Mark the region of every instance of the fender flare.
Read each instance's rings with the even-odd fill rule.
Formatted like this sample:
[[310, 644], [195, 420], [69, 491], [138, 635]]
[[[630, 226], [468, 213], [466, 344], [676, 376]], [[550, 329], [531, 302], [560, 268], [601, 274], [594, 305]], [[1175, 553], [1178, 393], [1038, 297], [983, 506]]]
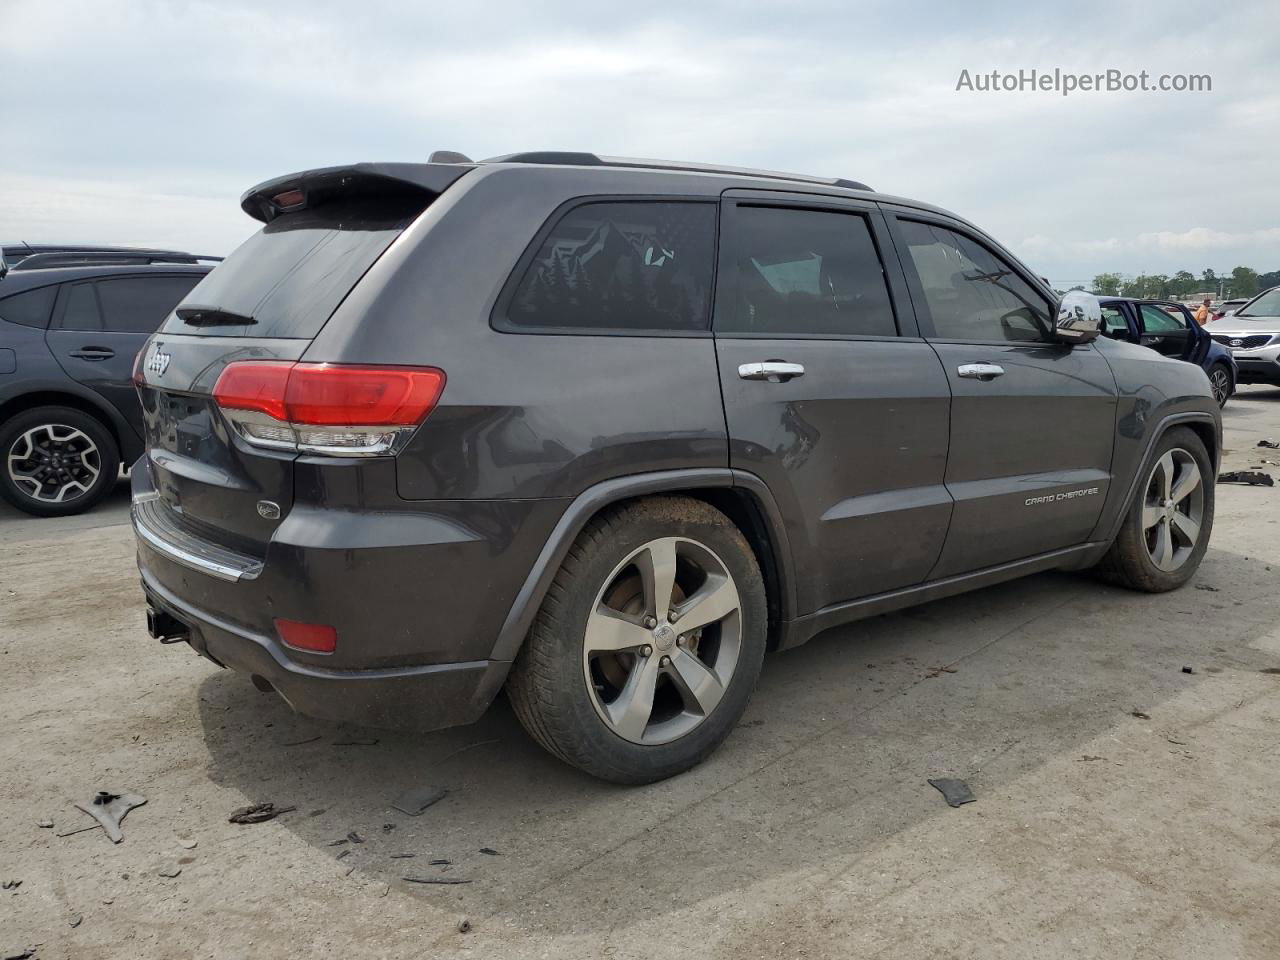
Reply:
[[[1215, 476], [1219, 465], [1222, 451], [1220, 421], [1216, 420], [1213, 414], [1203, 411], [1192, 411], [1170, 415], [1160, 420], [1156, 428], [1152, 430], [1137, 471], [1132, 476], [1115, 516], [1106, 529], [1101, 529], [1101, 520], [1090, 539], [1111, 544], [1118, 535], [1138, 486], [1152, 467], [1155, 447], [1169, 429], [1180, 424], [1194, 421], [1205, 422], [1215, 426], [1218, 436], [1217, 446], [1212, 454]], [[1106, 536], [1098, 536], [1105, 532]]]
[[[512, 604], [494, 645], [490, 661], [511, 663], [518, 653], [546, 594], [570, 547], [589, 520], [601, 510], [615, 503], [640, 496], [712, 488], [742, 488], [755, 499], [773, 547], [779, 590], [779, 611], [783, 620], [796, 616], [790, 547], [777, 505], [767, 486], [753, 474], [727, 468], [695, 468], [654, 472], [611, 479], [593, 485], [573, 499], [551, 532]], [[489, 671], [483, 690], [478, 692], [477, 698], [494, 696], [505, 679], [506, 671]]]

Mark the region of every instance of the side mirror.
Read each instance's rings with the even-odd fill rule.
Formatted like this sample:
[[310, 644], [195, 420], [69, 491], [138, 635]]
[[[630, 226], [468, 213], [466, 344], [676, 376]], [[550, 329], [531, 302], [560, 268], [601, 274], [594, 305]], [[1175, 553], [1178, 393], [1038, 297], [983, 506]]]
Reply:
[[1077, 290], [1066, 292], [1059, 303], [1058, 312], [1055, 326], [1055, 338], [1059, 342], [1071, 345], [1088, 344], [1100, 335], [1102, 324], [1102, 316], [1099, 300], [1091, 294]]

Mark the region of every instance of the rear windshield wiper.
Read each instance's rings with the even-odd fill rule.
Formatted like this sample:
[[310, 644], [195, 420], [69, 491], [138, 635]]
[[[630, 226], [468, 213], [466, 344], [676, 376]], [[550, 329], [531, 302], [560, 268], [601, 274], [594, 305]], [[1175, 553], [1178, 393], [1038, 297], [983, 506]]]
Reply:
[[191, 306], [178, 308], [175, 315], [186, 324], [192, 326], [235, 326], [256, 324], [255, 318], [215, 307]]

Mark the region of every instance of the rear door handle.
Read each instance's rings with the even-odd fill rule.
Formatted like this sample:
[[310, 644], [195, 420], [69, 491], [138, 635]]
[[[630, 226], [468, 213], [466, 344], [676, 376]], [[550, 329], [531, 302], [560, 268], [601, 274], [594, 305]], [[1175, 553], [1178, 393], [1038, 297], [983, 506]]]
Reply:
[[109, 348], [87, 346], [71, 352], [70, 356], [77, 358], [91, 361], [111, 359], [115, 356], [115, 351]]
[[983, 381], [989, 381], [1004, 374], [1004, 369], [997, 364], [986, 362], [961, 364], [957, 369], [958, 375], [962, 378], [975, 379]]
[[802, 364], [779, 361], [769, 361], [753, 363], [741, 364], [738, 368], [738, 375], [741, 379], [774, 382], [786, 382], [796, 377], [803, 376], [805, 369]]

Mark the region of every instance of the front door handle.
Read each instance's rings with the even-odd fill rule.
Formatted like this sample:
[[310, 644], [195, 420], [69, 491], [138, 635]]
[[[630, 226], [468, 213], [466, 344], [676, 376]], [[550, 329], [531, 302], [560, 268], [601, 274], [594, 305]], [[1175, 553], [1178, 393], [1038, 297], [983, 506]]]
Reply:
[[87, 346], [71, 352], [70, 356], [77, 358], [91, 361], [111, 359], [115, 356], [115, 351], [109, 348]]
[[802, 364], [771, 360], [772, 361], [742, 364], [738, 367], [738, 375], [741, 379], [765, 381], [777, 383], [786, 382], [796, 377], [803, 376], [805, 369]]
[[989, 381], [1004, 374], [1004, 369], [997, 364], [986, 362], [961, 364], [957, 369], [958, 374], [961, 378], [974, 379], [984, 381]]

